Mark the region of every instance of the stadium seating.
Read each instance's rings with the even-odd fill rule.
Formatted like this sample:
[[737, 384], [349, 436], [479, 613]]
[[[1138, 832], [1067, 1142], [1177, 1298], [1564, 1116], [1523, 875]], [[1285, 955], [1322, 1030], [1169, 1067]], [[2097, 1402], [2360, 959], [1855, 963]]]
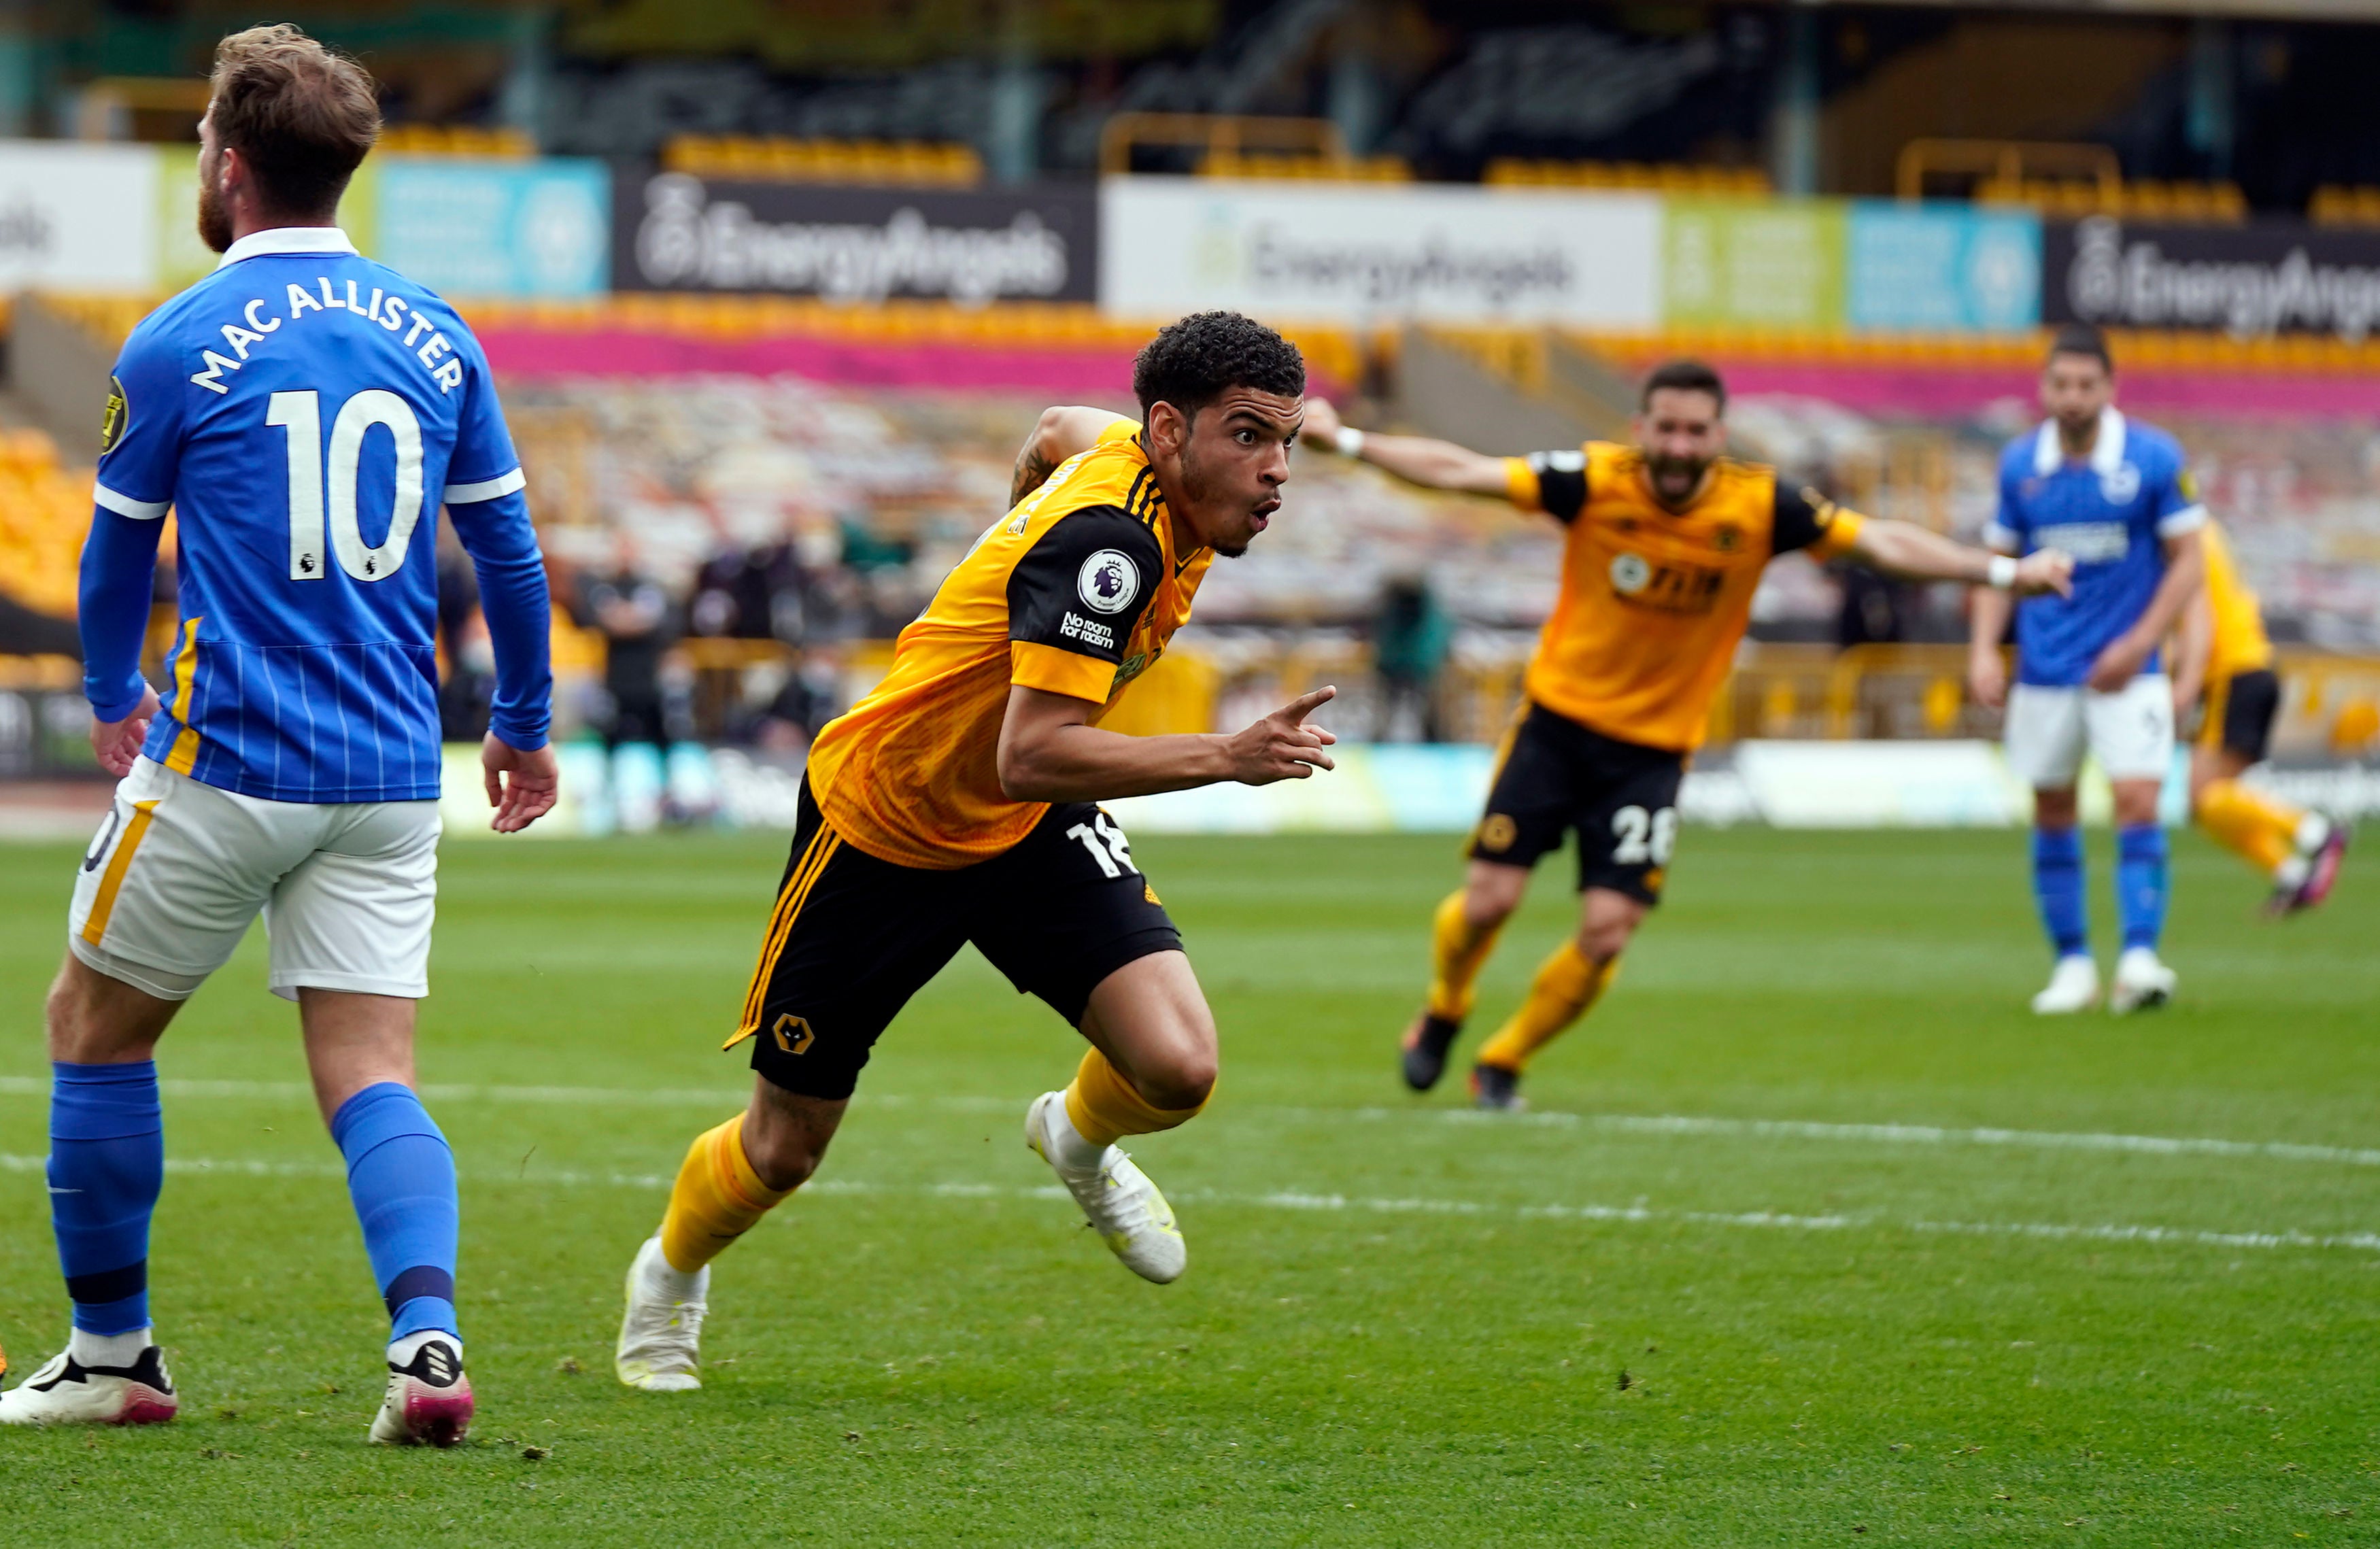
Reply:
[[1500, 158], [1489, 161], [1481, 180], [1490, 186], [1569, 188], [1648, 191], [1681, 194], [1765, 195], [1772, 188], [1767, 173], [1757, 168], [1696, 164], [1622, 163]]
[[523, 159], [536, 156], [539, 148], [531, 136], [521, 129], [419, 124], [396, 124], [384, 127], [377, 149], [382, 152], [403, 155], [443, 155], [481, 158]]
[[63, 466], [54, 440], [39, 430], [0, 430], [0, 587], [23, 606], [55, 616], [72, 616], [76, 607], [78, 558], [91, 518], [91, 469]]
[[2143, 222], [2203, 224], [2239, 224], [2247, 220], [2250, 209], [2238, 184], [2124, 179], [2110, 187], [2093, 181], [2038, 178], [2011, 179], [1994, 177], [1977, 184], [1973, 197], [1979, 203], [2029, 205], [2054, 218], [2073, 219], [2103, 214]]
[[791, 139], [781, 137], [679, 135], [665, 142], [661, 159], [665, 169], [714, 178], [964, 188], [978, 186], [985, 175], [981, 155], [972, 147], [962, 143]]
[[2325, 185], [2316, 188], [2309, 203], [2307, 219], [2319, 225], [2380, 226], [2380, 187]]

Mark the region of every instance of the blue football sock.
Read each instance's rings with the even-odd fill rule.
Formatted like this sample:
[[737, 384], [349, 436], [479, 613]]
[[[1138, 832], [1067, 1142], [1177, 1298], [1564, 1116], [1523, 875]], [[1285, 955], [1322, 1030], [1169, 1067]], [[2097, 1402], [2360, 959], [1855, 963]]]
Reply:
[[2169, 893], [2168, 837], [2160, 826], [2151, 824], [2121, 829], [2118, 838], [2117, 889], [2125, 948], [2145, 947], [2154, 950], [2161, 938]]
[[375, 1277], [392, 1319], [392, 1340], [427, 1329], [460, 1335], [454, 1301], [459, 1220], [456, 1178], [450, 1147], [413, 1091], [396, 1083], [378, 1083], [358, 1092], [343, 1104], [332, 1120], [332, 1134], [347, 1162], [350, 1192]]
[[54, 1063], [47, 1175], [55, 1231], [77, 1328], [99, 1336], [130, 1334], [151, 1326], [146, 1288], [150, 1220], [161, 1191], [164, 1169], [162, 1114], [154, 1063], [145, 1061], [114, 1064]]
[[2061, 829], [2036, 829], [2034, 838], [2034, 885], [2044, 927], [2059, 957], [2088, 954], [2088, 928], [2084, 887], [2084, 860], [2080, 829], [2070, 828]]

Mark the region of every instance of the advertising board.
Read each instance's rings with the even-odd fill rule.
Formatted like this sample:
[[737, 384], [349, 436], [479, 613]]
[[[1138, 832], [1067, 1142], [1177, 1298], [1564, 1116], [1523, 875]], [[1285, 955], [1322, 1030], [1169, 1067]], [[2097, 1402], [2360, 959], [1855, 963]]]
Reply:
[[896, 296], [946, 299], [966, 307], [1002, 300], [1089, 301], [1097, 297], [1099, 212], [1097, 196], [1087, 188], [1039, 187], [978, 191], [713, 180], [640, 169], [621, 174], [616, 187], [613, 273], [616, 289], [806, 295], [855, 303]]
[[1540, 323], [1593, 328], [1642, 329], [1658, 322], [1661, 202], [1650, 195], [1566, 193], [1439, 185], [1324, 185], [1127, 176], [1102, 181], [1099, 300], [1119, 316], [1159, 317], [1222, 307], [1269, 319], [1361, 325], [1415, 321], [1451, 323]]
[[1834, 200], [1781, 200], [1740, 199], [1666, 200], [1663, 240], [1665, 260], [1663, 321], [1672, 324], [1802, 330], [1838, 330], [1844, 316], [1845, 205]]
[[561, 158], [514, 161], [394, 156], [380, 160], [369, 255], [447, 297], [563, 298], [597, 295], [610, 288], [611, 176], [601, 161]]
[[0, 293], [45, 287], [90, 292], [148, 290], [155, 282], [158, 206], [158, 159], [149, 147], [17, 140], [0, 142]]
[[2030, 211], [1982, 209], [1963, 204], [1859, 200], [1850, 206], [1846, 263], [1847, 322], [1856, 330], [1937, 332], [2009, 331], [2034, 328], [2041, 317], [2043, 233], [2039, 217]]
[[2240, 225], [2143, 225], [2104, 217], [2047, 226], [2045, 233], [2043, 318], [2046, 322], [2083, 321], [2110, 327], [2219, 331], [2242, 339], [2289, 333], [2324, 334], [2357, 343], [2380, 329], [2380, 231], [2269, 222]]

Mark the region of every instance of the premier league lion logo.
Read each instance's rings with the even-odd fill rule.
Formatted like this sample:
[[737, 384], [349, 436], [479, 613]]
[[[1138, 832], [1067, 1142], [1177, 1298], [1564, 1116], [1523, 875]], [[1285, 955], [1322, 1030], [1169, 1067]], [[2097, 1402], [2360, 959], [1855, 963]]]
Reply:
[[1125, 610], [1136, 598], [1141, 580], [1133, 561], [1117, 550], [1103, 549], [1091, 555], [1085, 563], [1078, 575], [1078, 595], [1085, 605], [1099, 613], [1113, 615]]

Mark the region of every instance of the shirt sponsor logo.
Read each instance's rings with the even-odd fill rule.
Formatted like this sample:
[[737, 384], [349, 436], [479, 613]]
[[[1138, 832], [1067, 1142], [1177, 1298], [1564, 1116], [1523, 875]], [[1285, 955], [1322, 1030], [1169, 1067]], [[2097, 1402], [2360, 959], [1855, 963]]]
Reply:
[[1140, 579], [1134, 562], [1119, 551], [1102, 548], [1087, 560], [1078, 574], [1078, 593], [1085, 605], [1100, 614], [1117, 614], [1130, 606], [1140, 589]]
[[1085, 645], [1102, 650], [1114, 650], [1116, 643], [1113, 630], [1108, 624], [1084, 618], [1070, 611], [1064, 614], [1059, 633], [1063, 637], [1080, 640]]
[[1724, 589], [1726, 571], [1694, 564], [1653, 563], [1631, 551], [1615, 556], [1608, 573], [1616, 594], [1632, 604], [1668, 612], [1699, 614], [1710, 612]]
[[2037, 549], [2058, 549], [2072, 556], [2078, 563], [2107, 563], [2122, 559], [2130, 551], [2131, 536], [2128, 526], [2122, 522], [2094, 522], [2053, 525], [2040, 528], [2034, 534]]

